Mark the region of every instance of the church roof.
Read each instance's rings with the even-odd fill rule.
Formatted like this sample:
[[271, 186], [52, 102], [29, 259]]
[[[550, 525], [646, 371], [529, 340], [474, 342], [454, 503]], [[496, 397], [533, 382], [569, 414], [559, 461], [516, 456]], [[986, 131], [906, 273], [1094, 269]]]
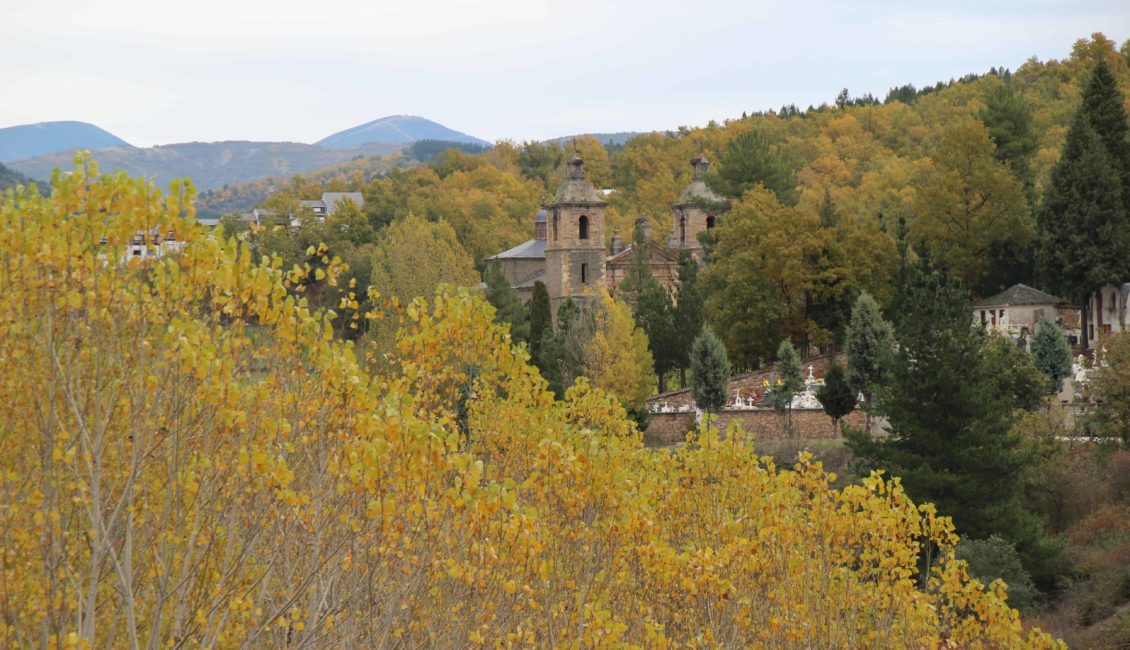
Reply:
[[565, 179], [559, 187], [554, 197], [553, 204], [587, 204], [606, 205], [601, 193], [597, 191], [589, 180], [584, 176], [583, 160], [576, 155], [569, 161]]
[[[648, 241], [650, 262], [678, 262], [678, 251], [652, 241]], [[632, 256], [633, 246], [627, 246], [621, 251], [613, 255], [606, 256], [606, 262], [615, 265], [625, 264], [629, 262]]]
[[545, 259], [546, 240], [542, 239], [531, 239], [508, 250], [490, 257], [486, 259], [507, 259], [526, 258]]
[[1064, 303], [1063, 299], [1023, 284], [1016, 284], [1000, 293], [975, 303], [975, 307], [1004, 305], [1008, 306], [1031, 305], [1043, 305], [1047, 304], [1056, 305]]

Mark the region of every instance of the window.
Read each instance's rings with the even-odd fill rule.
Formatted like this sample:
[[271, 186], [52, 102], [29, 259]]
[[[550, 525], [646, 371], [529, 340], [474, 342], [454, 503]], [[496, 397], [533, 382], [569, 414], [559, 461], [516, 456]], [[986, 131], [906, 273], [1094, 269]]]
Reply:
[[579, 239], [583, 240], [587, 240], [589, 237], [589, 218], [585, 215], [580, 216], [578, 223], [579, 225]]
[[582, 262], [581, 267], [581, 284], [587, 284], [587, 264]]
[[556, 241], [559, 235], [558, 232], [558, 227], [559, 219], [558, 215], [556, 211], [554, 211], [553, 218], [553, 239]]
[[686, 241], [686, 218], [684, 214], [679, 217], [679, 226], [680, 234], [679, 236], [680, 242], [685, 243]]
[[985, 310], [981, 310], [980, 313], [980, 318], [982, 325], [986, 324], [987, 320], [986, 314]]
[[715, 217], [712, 215], [708, 215], [706, 221], [706, 225], [707, 229], [711, 229], [715, 227]]

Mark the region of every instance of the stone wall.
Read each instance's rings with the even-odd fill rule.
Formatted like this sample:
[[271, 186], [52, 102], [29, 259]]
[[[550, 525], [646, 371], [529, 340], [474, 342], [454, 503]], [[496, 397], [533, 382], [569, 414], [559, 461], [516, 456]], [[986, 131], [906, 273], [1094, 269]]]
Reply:
[[[793, 410], [791, 432], [786, 436], [784, 416], [771, 409], [761, 410], [724, 410], [718, 415], [717, 427], [724, 432], [734, 421], [746, 434], [758, 439], [835, 439], [840, 437], [840, 432], [834, 429], [832, 421], [821, 409]], [[645, 436], [651, 441], [670, 444], [684, 441], [687, 432], [693, 429], [695, 422], [694, 412], [653, 413]], [[865, 426], [865, 415], [858, 409], [841, 421], [859, 430]]]
[[[740, 389], [742, 397], [747, 397], [755, 392], [759, 397], [763, 395], [765, 381], [773, 382], [775, 369], [771, 366], [762, 370], [734, 377], [730, 380], [729, 387], [728, 401], [732, 401], [736, 391]], [[649, 399], [646, 403], [649, 407], [653, 405], [661, 406], [665, 404], [670, 408], [676, 409], [682, 406], [691, 406], [694, 402], [690, 389], [673, 391], [657, 395]], [[807, 359], [803, 363], [807, 375], [807, 365], [813, 365], [815, 377], [822, 378], [826, 373], [828, 368], [834, 360], [839, 363], [847, 364], [842, 354], [840, 355], [824, 355]]]

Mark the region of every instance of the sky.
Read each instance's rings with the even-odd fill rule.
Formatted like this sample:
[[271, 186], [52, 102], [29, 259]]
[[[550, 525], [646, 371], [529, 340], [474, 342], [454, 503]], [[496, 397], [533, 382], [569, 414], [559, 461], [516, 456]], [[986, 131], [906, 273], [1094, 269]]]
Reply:
[[746, 111], [832, 102], [842, 87], [855, 96], [870, 92], [881, 99], [891, 87], [909, 83], [921, 86], [998, 66], [1015, 69], [1031, 56], [1043, 60], [1067, 57], [1075, 40], [1099, 31], [1120, 44], [1130, 37], [1130, 2], [1124, 0], [911, 2], [794, 0], [787, 2], [688, 0], [301, 0], [68, 0], [30, 1], [3, 0], [0, 9], [0, 127], [54, 120], [93, 122], [138, 147], [190, 141], [259, 140], [309, 142], [386, 115], [416, 114], [486, 140], [534, 140], [587, 132], [667, 130], [737, 117]]

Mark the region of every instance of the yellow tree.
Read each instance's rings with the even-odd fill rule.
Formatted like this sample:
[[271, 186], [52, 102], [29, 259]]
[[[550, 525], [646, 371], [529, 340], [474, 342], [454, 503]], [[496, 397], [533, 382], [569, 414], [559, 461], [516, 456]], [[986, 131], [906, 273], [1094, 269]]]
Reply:
[[973, 285], [989, 270], [990, 252], [996, 246], [1008, 243], [1024, 244], [1033, 238], [1035, 226], [1020, 183], [1007, 167], [993, 158], [994, 146], [984, 125], [977, 120], [966, 118], [945, 130], [931, 159], [925, 162], [921, 173], [914, 217], [909, 223], [911, 237], [914, 242], [930, 251], [936, 260], [968, 285]]
[[627, 409], [639, 409], [646, 399], [655, 393], [656, 383], [653, 359], [649, 349], [646, 335], [636, 324], [629, 307], [622, 302], [613, 300], [606, 290], [601, 289], [592, 302], [589, 316], [593, 322], [593, 333], [584, 349], [584, 373], [595, 386], [605, 390], [617, 397]]

